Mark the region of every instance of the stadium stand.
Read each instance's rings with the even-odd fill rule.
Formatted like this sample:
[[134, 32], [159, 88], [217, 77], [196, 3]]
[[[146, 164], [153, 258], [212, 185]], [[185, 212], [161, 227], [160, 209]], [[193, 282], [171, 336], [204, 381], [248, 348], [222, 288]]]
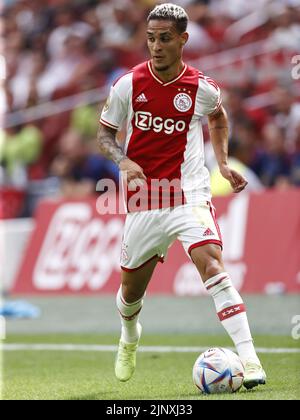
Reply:
[[[116, 179], [118, 169], [98, 156], [95, 139], [99, 111], [113, 80], [135, 64], [147, 58], [145, 35], [145, 17], [157, 1], [144, 0], [51, 0], [44, 2], [37, 0], [6, 0], [1, 14], [2, 42], [1, 77], [0, 112], [6, 115], [3, 121], [5, 129], [0, 135], [0, 162], [1, 218], [32, 216], [37, 202], [42, 198], [55, 196], [84, 197], [95, 191], [95, 173]], [[241, 162], [259, 178], [258, 187], [285, 189], [300, 187], [300, 71], [297, 67], [300, 41], [300, 0], [275, 1], [261, 0], [254, 2], [236, 0], [229, 2], [212, 0], [200, 1], [179, 0], [175, 2], [186, 7], [191, 19], [189, 30], [191, 36], [186, 51], [186, 61], [217, 80], [223, 90], [224, 104], [230, 116], [232, 149], [247, 150], [247, 159]], [[210, 161], [210, 144], [206, 141], [208, 165], [213, 168], [214, 162]], [[68, 150], [67, 139], [72, 150]], [[205, 141], [209, 135], [205, 132]]]

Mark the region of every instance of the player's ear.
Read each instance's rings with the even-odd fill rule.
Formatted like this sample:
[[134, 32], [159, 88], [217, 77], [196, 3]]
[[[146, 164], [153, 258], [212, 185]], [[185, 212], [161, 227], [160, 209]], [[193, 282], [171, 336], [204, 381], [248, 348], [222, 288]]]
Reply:
[[189, 34], [187, 32], [183, 32], [185, 33], [181, 34], [181, 39], [182, 47], [186, 44], [189, 38]]

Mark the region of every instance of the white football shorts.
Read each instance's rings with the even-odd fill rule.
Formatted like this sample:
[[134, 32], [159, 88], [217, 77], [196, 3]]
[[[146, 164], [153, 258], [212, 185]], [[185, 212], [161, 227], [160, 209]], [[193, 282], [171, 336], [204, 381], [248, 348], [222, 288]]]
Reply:
[[204, 202], [197, 206], [187, 204], [171, 208], [167, 208], [131, 213], [127, 214], [124, 230], [121, 253], [121, 268], [125, 271], [133, 271], [138, 269], [154, 258], [158, 257], [161, 263], [166, 258], [168, 249], [177, 238], [182, 244], [185, 251], [189, 257], [192, 249], [207, 244], [218, 244], [222, 249], [222, 240], [220, 230], [216, 220], [215, 210], [210, 202]]

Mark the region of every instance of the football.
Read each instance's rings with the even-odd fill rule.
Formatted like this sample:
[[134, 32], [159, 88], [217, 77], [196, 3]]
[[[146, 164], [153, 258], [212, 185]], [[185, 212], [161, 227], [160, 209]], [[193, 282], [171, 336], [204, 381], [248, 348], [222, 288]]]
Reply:
[[232, 393], [238, 391], [243, 384], [244, 372], [244, 367], [239, 357], [235, 353], [228, 349], [224, 348], [210, 348], [199, 356], [196, 361], [193, 368], [193, 381], [196, 386], [201, 392], [206, 394], [227, 393]]

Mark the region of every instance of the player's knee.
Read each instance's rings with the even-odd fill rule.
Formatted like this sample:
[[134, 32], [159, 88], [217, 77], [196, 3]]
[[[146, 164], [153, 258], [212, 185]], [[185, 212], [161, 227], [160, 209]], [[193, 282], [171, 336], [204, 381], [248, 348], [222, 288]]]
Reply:
[[204, 265], [203, 274], [202, 278], [204, 282], [205, 281], [223, 271], [224, 271], [224, 268], [220, 261], [217, 259], [211, 257], [207, 259]]
[[139, 300], [143, 297], [144, 293], [142, 291], [138, 290], [137, 290], [130, 285], [123, 284], [122, 287], [122, 295], [125, 302], [130, 304]]
[[201, 276], [203, 281], [205, 281], [219, 273], [224, 271], [224, 266], [222, 260], [222, 255], [221, 250], [218, 246], [212, 245], [204, 245], [206, 246], [196, 248], [192, 251], [191, 255], [192, 259], [198, 270]]
[[202, 253], [195, 253], [192, 257], [193, 261], [197, 268], [203, 280], [204, 281], [205, 281], [219, 273], [223, 271], [224, 271], [224, 267], [222, 263], [222, 262], [218, 256], [213, 256], [209, 253], [205, 253], [201, 252]]

